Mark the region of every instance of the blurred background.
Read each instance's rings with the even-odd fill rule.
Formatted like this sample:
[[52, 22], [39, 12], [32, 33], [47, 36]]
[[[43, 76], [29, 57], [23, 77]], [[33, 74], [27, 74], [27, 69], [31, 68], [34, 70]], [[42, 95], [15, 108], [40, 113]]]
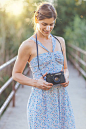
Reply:
[[[17, 55], [18, 48], [22, 41], [28, 38], [33, 34], [34, 30], [34, 22], [33, 18], [35, 9], [36, 11], [37, 5], [41, 2], [43, 2], [43, 0], [0, 0], [0, 65], [2, 64], [16, 55]], [[51, 0], [51, 1], [55, 7], [58, 15], [54, 30], [53, 29], [52, 34], [64, 37], [66, 41], [66, 43], [68, 42], [80, 47], [81, 48], [85, 50], [86, 50], [86, 1], [84, 0]]]
[[[34, 12], [39, 4], [44, 1], [42, 0], [0, 0], [0, 65], [2, 65], [3, 64], [17, 55], [18, 49], [20, 45], [23, 41], [31, 36], [34, 32]], [[86, 51], [86, 0], [51, 0], [51, 2], [54, 6], [56, 9], [58, 15], [56, 23], [53, 32], [52, 30], [52, 34], [57, 35], [55, 36], [60, 36], [64, 37], [66, 44], [72, 44]], [[8, 79], [11, 75], [13, 65], [12, 65], [0, 72], [0, 88]], [[9, 94], [12, 89], [12, 85], [10, 85], [3, 93], [0, 99], [0, 108]], [[84, 71], [86, 67], [82, 66], [84, 69]], [[49, 0], [45, 0], [47, 1]]]

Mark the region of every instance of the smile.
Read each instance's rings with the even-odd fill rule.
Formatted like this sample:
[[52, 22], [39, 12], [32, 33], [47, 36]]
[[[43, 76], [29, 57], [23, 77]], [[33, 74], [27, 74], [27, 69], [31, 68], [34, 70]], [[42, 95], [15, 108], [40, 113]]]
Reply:
[[51, 31], [44, 31], [45, 33], [49, 33]]

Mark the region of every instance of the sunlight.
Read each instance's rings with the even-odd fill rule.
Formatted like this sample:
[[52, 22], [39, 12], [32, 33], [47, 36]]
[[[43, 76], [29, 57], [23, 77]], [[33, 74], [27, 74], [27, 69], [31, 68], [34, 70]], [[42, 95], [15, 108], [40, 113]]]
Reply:
[[16, 1], [8, 0], [0, 0], [0, 4], [3, 9], [3, 7], [7, 10], [5, 11], [11, 13], [9, 14], [17, 15], [21, 14], [23, 10], [23, 0], [19, 1], [21, 0]]
[[13, 15], [17, 15], [21, 14], [21, 13], [23, 9], [23, 3], [19, 1], [16, 1], [14, 2], [8, 6], [7, 11], [8, 12], [15, 14]]
[[8, 0], [0, 0], [0, 4], [2, 8], [5, 4], [8, 4], [6, 3], [10, 1]]

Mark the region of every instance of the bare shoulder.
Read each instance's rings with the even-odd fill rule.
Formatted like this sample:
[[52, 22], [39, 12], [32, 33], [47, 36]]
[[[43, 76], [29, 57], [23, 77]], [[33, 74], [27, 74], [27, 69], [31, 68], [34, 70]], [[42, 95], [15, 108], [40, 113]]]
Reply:
[[63, 48], [65, 47], [65, 41], [63, 37], [55, 36], [60, 42]]
[[21, 43], [21, 44], [18, 51], [21, 51], [26, 53], [29, 52], [30, 54], [30, 51], [34, 44], [34, 41], [29, 38], [27, 39]]

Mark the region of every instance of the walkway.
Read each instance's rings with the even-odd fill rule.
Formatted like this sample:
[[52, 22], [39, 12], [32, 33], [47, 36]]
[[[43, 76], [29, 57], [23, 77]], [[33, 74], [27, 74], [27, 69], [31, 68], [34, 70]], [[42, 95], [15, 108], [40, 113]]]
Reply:
[[[78, 73], [76, 69], [68, 62], [68, 64], [70, 75], [70, 83], [68, 87], [68, 90], [71, 101], [75, 116], [76, 125], [76, 129], [86, 129], [86, 95], [85, 80], [80, 76], [78, 76]], [[17, 92], [16, 97], [16, 107], [12, 108], [12, 103], [10, 103], [9, 107], [5, 113], [4, 114], [0, 121], [0, 129], [28, 129], [27, 124], [27, 113], [26, 115], [27, 102], [30, 94], [31, 88], [32, 87], [26, 86], [25, 85], [23, 89], [21, 86]]]

